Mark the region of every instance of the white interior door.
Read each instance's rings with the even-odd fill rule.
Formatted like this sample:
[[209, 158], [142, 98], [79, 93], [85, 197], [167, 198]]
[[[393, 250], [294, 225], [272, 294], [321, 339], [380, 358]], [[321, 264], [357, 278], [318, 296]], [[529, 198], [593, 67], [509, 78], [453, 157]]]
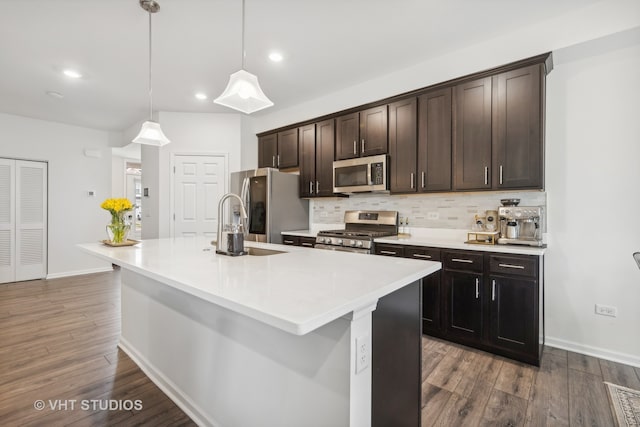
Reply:
[[46, 276], [47, 242], [47, 163], [24, 161], [16, 161], [15, 173], [16, 179], [16, 224], [15, 228], [16, 242], [16, 281], [39, 279]]
[[15, 282], [15, 161], [7, 159], [0, 158], [0, 283]]
[[206, 236], [213, 239], [217, 230], [218, 219], [217, 214], [217, 205], [220, 198], [224, 193], [227, 186], [226, 156], [222, 155], [216, 156], [210, 155], [176, 155], [174, 162], [174, 237], [181, 237]]

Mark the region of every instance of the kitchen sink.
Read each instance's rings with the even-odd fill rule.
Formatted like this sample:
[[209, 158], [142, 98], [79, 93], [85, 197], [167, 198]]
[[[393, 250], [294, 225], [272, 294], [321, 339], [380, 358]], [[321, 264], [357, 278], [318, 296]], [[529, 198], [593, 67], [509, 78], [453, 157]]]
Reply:
[[280, 254], [285, 253], [284, 251], [280, 251], [276, 250], [260, 248], [252, 247], [245, 247], [245, 251], [248, 255], [259, 256], [264, 256]]

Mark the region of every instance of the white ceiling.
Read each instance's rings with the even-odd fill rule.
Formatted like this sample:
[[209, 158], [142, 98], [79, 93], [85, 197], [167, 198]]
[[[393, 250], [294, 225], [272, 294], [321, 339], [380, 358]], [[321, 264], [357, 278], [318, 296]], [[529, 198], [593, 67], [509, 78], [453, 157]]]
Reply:
[[[505, 33], [593, 3], [598, 0], [246, 0], [246, 70], [258, 75], [263, 90], [276, 106], [255, 114], [267, 114], [275, 109], [287, 107], [354, 84]], [[148, 14], [138, 6], [138, 0], [0, 0], [0, 112], [114, 131], [123, 130], [148, 116], [147, 76], [148, 70]], [[193, 112], [233, 112], [210, 102], [224, 90], [229, 75], [241, 67], [241, 0], [159, 0], [162, 9], [153, 18], [153, 88], [154, 110]], [[85, 75], [81, 80], [70, 80], [60, 73], [66, 67], [76, 68]], [[266, 57], [271, 50], [281, 51], [285, 58], [281, 63], [273, 63]], [[211, 99], [204, 102], [193, 97], [198, 90], [207, 93]], [[47, 96], [47, 90], [64, 94], [63, 100]]]

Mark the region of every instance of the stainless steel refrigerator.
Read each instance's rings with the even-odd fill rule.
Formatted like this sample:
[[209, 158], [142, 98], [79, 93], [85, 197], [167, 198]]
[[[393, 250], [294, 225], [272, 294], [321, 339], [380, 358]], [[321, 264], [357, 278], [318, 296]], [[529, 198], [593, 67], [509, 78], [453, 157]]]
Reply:
[[[244, 203], [248, 217], [244, 223], [246, 240], [270, 243], [282, 243], [281, 232], [304, 229], [309, 229], [309, 207], [308, 200], [299, 198], [299, 175], [280, 172], [276, 169], [270, 168], [261, 168], [259, 169], [236, 172], [230, 174], [230, 191], [240, 196]], [[239, 210], [239, 205], [231, 202], [232, 223], [239, 223], [240, 219]]]

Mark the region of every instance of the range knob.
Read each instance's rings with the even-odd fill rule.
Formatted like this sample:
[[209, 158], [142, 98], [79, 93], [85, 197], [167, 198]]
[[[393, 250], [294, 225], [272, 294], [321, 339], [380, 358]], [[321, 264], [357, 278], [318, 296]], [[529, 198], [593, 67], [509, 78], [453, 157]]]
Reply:
[[325, 241], [326, 240], [322, 237], [317, 237], [317, 242], [320, 243], [324, 243]]
[[351, 240], [350, 242], [350, 246], [354, 247], [356, 246], [356, 242], [355, 240]]
[[363, 241], [357, 241], [357, 242], [356, 246], [359, 247], [363, 247]]
[[341, 245], [343, 244], [343, 240], [341, 239], [337, 239], [336, 243], [337, 245]]

